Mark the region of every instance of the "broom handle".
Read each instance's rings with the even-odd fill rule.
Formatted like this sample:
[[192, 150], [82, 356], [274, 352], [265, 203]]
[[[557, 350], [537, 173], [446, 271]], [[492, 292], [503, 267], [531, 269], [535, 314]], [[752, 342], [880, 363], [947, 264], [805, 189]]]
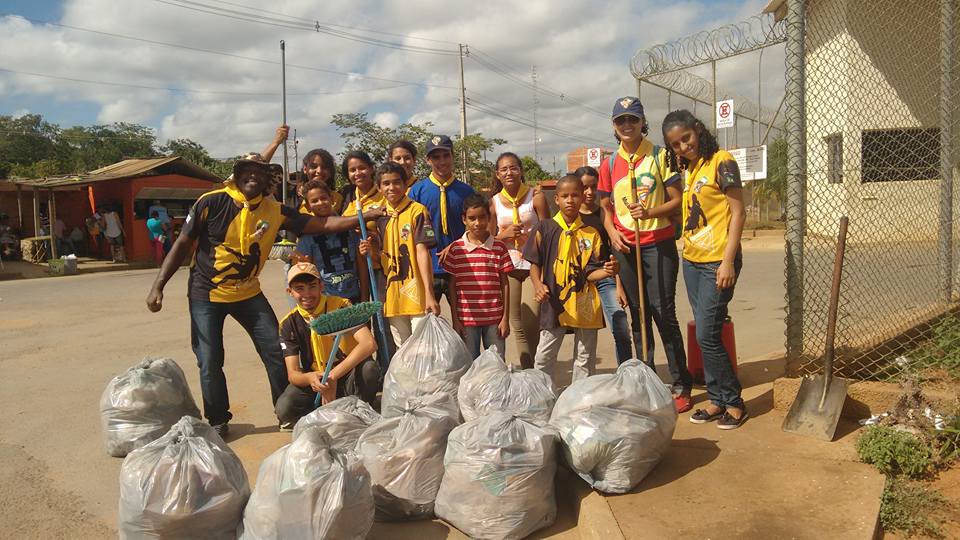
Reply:
[[[638, 286], [639, 292], [639, 307], [641, 322], [641, 354], [643, 358], [643, 362], [646, 364], [647, 347], [648, 339], [646, 328], [645, 289], [643, 275], [641, 249], [639, 242], [640, 234], [640, 227], [639, 220], [634, 219], [635, 246], [634, 246], [636, 261]], [[631, 203], [634, 204], [638, 202], [637, 197], [637, 186], [634, 167], [633, 169], [633, 155], [631, 155], [628, 164], [630, 180], [630, 187]]]
[[[332, 369], [341, 340], [342, 334], [339, 333], [335, 335], [332, 347], [325, 368], [321, 381], [321, 383], [326, 384], [328, 380], [329, 374]], [[318, 407], [322, 404], [322, 396], [318, 391], [315, 401], [315, 406]]]
[[[377, 311], [377, 324], [380, 328], [380, 342], [379, 344], [384, 352], [383, 356], [389, 360], [392, 356], [389, 342], [386, 336], [387, 328], [383, 314], [382, 309]], [[368, 251], [366, 256], [371, 298], [375, 301], [380, 302], [379, 293], [371, 256]], [[367, 240], [368, 236], [365, 221], [362, 214], [362, 205], [359, 199], [355, 199], [355, 206], [359, 222], [362, 240]]]

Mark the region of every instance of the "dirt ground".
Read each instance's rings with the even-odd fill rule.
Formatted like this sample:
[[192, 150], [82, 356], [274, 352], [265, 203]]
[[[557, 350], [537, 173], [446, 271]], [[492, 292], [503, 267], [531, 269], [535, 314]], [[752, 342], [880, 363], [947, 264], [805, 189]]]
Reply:
[[[150, 314], [143, 302], [156, 270], [133, 270], [65, 277], [0, 281], [0, 411], [0, 497], [0, 535], [16, 538], [100, 538], [115, 535], [118, 498], [118, 473], [122, 460], [106, 456], [102, 444], [98, 411], [99, 397], [110, 378], [146, 356], [174, 357], [184, 369], [199, 404], [198, 376], [189, 340], [189, 319], [185, 294], [187, 272], [184, 268], [167, 285], [163, 312]], [[760, 238], [744, 241], [744, 267], [730, 311], [737, 326], [738, 352], [741, 360], [783, 350], [783, 239]], [[228, 441], [243, 461], [252, 483], [261, 459], [290, 440], [288, 434], [278, 433], [263, 369], [248, 337], [232, 319], [225, 327], [226, 369], [234, 418]], [[270, 262], [261, 275], [264, 291], [279, 315], [287, 311], [279, 263]], [[602, 331], [598, 353], [601, 370], [614, 368], [613, 341], [607, 331]], [[678, 314], [682, 327], [691, 317], [681, 279], [678, 294]], [[400, 529], [375, 529], [373, 537], [392, 538], [410, 537]], [[761, 372], [776, 371], [778, 367], [765, 363], [754, 367]], [[666, 371], [661, 351], [656, 357], [662, 376]], [[560, 356], [569, 359], [569, 339]], [[508, 342], [508, 360], [516, 350]]]

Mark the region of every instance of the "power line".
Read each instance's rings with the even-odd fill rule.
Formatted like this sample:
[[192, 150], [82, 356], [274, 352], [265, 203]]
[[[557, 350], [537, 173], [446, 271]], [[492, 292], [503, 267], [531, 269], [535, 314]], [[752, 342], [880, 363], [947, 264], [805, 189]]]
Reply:
[[[510, 113], [476, 100], [467, 101], [467, 107], [473, 110], [487, 114], [521, 125], [528, 127], [533, 128], [534, 124], [526, 118], [518, 118]], [[538, 129], [551, 133], [569, 140], [574, 140], [594, 145], [603, 146], [604, 142], [579, 135], [562, 129], [547, 125], [539, 124]]]
[[[178, 93], [224, 95], [247, 96], [276, 96], [278, 92], [247, 92], [193, 89], [170, 87], [164, 87], [130, 83], [123, 83], [111, 81], [102, 81], [60, 76], [16, 70], [0, 67], [0, 71], [22, 75], [89, 84], [167, 91]], [[330, 92], [323, 91], [300, 93], [287, 93], [287, 95], [301, 96], [316, 95], [334, 95], [375, 91], [398, 88], [403, 84], [373, 89], [364, 89]]]
[[[49, 21], [29, 18], [3, 11], [0, 16], [16, 16], [36, 24], [44, 24], [71, 30], [107, 36], [121, 39], [146, 43], [154, 45], [193, 51], [273, 65], [280, 65], [279, 61], [235, 54], [226, 52], [179, 44], [154, 40], [75, 26]], [[407, 81], [364, 75], [357, 73], [339, 71], [304, 65], [287, 63], [287, 67], [292, 68], [376, 81], [396, 83], [402, 85], [447, 89], [458, 89], [453, 86]]]
[[[475, 91], [468, 90], [468, 101], [474, 101], [482, 105], [493, 106], [488, 103], [483, 102], [491, 102], [505, 108], [511, 109], [511, 112], [503, 111], [505, 114], [509, 114], [517, 116], [529, 122], [535, 126], [543, 119], [536, 117], [531, 118], [525, 117], [531, 110], [505, 103], [489, 96]], [[581, 131], [589, 131], [590, 136], [601, 137], [607, 135], [591, 129], [587, 130], [581, 126], [562, 122], [554, 122], [558, 125], [563, 125], [567, 127], [557, 128], [572, 134]], [[472, 96], [479, 96], [483, 100], [477, 100]]]
[[382, 47], [419, 53], [450, 56], [457, 55], [460, 51], [409, 45], [388, 41], [335, 29], [316, 20], [298, 19], [294, 21], [280, 19], [252, 13], [213, 6], [188, 0], [153, 0], [159, 3], [203, 13], [254, 23], [297, 30], [321, 33], [352, 41], [360, 42]]

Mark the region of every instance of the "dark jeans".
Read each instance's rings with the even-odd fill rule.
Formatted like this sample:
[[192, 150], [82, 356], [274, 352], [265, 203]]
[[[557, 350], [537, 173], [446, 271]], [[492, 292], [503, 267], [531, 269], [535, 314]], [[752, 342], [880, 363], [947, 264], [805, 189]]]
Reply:
[[[337, 381], [337, 398], [354, 395], [370, 404], [374, 400], [378, 389], [380, 374], [379, 366], [373, 359], [368, 358], [360, 362], [346, 378]], [[300, 387], [289, 383], [275, 404], [275, 412], [280, 422], [294, 424], [302, 417], [313, 411], [315, 407], [317, 393], [309, 387]]]
[[603, 311], [614, 338], [618, 366], [632, 358], [632, 334], [626, 312], [618, 303], [616, 282], [614, 278], [605, 278], [596, 282]]
[[456, 298], [453, 291], [449, 290], [449, 275], [445, 273], [441, 274], [437, 274], [434, 276], [433, 289], [435, 300], [439, 303], [443, 295], [446, 295], [449, 305], [453, 308], [456, 302]]
[[[696, 338], [702, 353], [704, 376], [709, 398], [713, 404], [722, 407], [743, 408], [742, 389], [727, 352], [722, 343], [721, 336], [723, 324], [728, 314], [727, 306], [733, 296], [734, 286], [720, 291], [716, 285], [716, 271], [721, 263], [695, 263], [683, 260], [683, 273], [689, 301], [693, 311], [696, 324]], [[734, 265], [738, 277], [742, 266], [742, 256], [738, 253]]]
[[626, 254], [613, 249], [619, 263], [621, 282], [629, 299], [634, 341], [638, 354], [649, 366], [654, 367], [654, 355], [653, 322], [655, 322], [665, 351], [672, 380], [672, 386], [675, 393], [689, 393], [692, 387], [692, 378], [688, 370], [682, 336], [676, 314], [675, 300], [676, 286], [679, 269], [679, 258], [673, 238], [651, 245], [641, 247], [641, 261], [643, 268], [646, 319], [647, 349], [645, 356], [640, 350], [642, 346], [639, 309], [640, 303], [635, 248]]
[[191, 319], [191, 335], [192, 347], [198, 363], [203, 401], [204, 415], [212, 425], [224, 423], [231, 419], [227, 386], [223, 370], [224, 359], [223, 330], [225, 318], [229, 315], [235, 319], [249, 334], [266, 369], [274, 405], [286, 387], [288, 382], [279, 339], [278, 322], [273, 310], [264, 295], [260, 293], [252, 298], [237, 302], [224, 303], [190, 299], [189, 308]]

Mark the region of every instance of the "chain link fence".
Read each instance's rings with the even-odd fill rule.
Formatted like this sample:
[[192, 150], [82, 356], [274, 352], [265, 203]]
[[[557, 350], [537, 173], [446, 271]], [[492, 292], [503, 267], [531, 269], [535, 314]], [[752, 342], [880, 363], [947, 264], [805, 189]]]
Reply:
[[788, 169], [786, 255], [787, 301], [787, 350], [790, 372], [799, 375], [818, 372], [825, 343], [830, 290], [840, 216], [849, 215], [849, 230], [839, 306], [836, 340], [838, 375], [856, 379], [885, 380], [905, 370], [960, 376], [960, 305], [957, 301], [959, 252], [957, 162], [960, 37], [958, 0], [787, 0], [786, 27]]

